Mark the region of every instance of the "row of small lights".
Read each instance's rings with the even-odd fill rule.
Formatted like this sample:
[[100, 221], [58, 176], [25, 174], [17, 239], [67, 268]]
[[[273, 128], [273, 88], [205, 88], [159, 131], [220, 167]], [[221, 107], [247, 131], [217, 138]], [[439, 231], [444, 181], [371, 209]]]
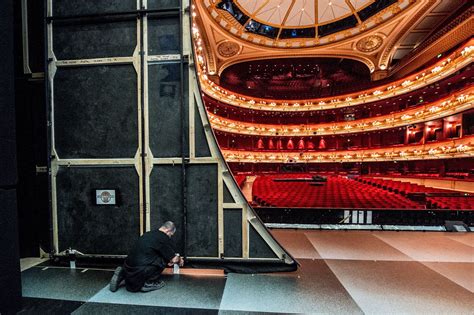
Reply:
[[[337, 108], [350, 106], [388, 98], [393, 96], [402, 94], [414, 90], [432, 83], [432, 79], [438, 80], [451, 73], [448, 71], [457, 69], [460, 64], [467, 64], [471, 62], [474, 49], [474, 45], [470, 45], [463, 48], [461, 52], [455, 52], [451, 56], [434, 67], [429, 71], [425, 71], [412, 76], [402, 81], [401, 80], [383, 89], [380, 88], [375, 90], [347, 97], [343, 99], [336, 99], [307, 100], [292, 102], [280, 102], [276, 100], [259, 100], [249, 99], [243, 95], [235, 94], [217, 85], [208, 77], [204, 63], [204, 58], [201, 60], [202, 72], [200, 76], [203, 84], [204, 91], [209, 95], [231, 105], [259, 110], [299, 111], [322, 110], [330, 108]], [[198, 41], [196, 46], [200, 47], [200, 41]], [[196, 27], [197, 34], [200, 34]]]
[[263, 128], [262, 124], [258, 125], [236, 121], [217, 116], [209, 112], [210, 121], [215, 129], [236, 133], [255, 135], [274, 135], [278, 134], [283, 135], [288, 134], [293, 136], [315, 134], [326, 134], [345, 133], [345, 131], [363, 131], [383, 129], [400, 126], [412, 123], [414, 121], [427, 120], [437, 118], [444, 112], [452, 113], [452, 109], [467, 103], [472, 104], [474, 94], [471, 92], [474, 88], [470, 88], [468, 93], [455, 96], [443, 101], [439, 101], [427, 109], [421, 109], [412, 114], [401, 114], [397, 117], [393, 115], [385, 115], [389, 118], [377, 117], [377, 120], [355, 123], [338, 123], [328, 127], [312, 127], [309, 125], [294, 128], [288, 127], [281, 128], [271, 125]]
[[284, 162], [289, 160], [300, 161], [312, 161], [349, 160], [378, 159], [384, 159], [395, 160], [399, 158], [403, 160], [412, 157], [416, 158], [424, 156], [433, 157], [440, 157], [452, 155], [463, 155], [467, 154], [472, 155], [472, 147], [466, 144], [460, 144], [456, 146], [442, 146], [426, 149], [403, 150], [398, 152], [391, 151], [391, 152], [357, 153], [356, 154], [344, 153], [328, 153], [324, 154], [318, 153], [285, 154], [259, 153], [239, 152], [223, 150], [223, 154], [227, 161], [282, 161]]
[[196, 6], [194, 4], [191, 6], [192, 12], [192, 35], [193, 41], [195, 48], [195, 53], [198, 67], [197, 68], [198, 72], [198, 76], [201, 78], [201, 82], [208, 80], [205, 59], [203, 55], [203, 44], [198, 26], [194, 20], [197, 16]]

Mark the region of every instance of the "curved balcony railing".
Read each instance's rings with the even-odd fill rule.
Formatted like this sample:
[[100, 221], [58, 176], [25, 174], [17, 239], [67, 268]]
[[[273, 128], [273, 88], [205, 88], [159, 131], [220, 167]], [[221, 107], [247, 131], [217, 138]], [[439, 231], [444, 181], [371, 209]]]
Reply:
[[224, 103], [235, 106], [255, 110], [278, 111], [315, 111], [354, 106], [398, 96], [432, 84], [454, 73], [460, 69], [472, 63], [474, 52], [474, 39], [465, 44], [465, 45], [434, 65], [397, 81], [374, 88], [362, 91], [358, 93], [348, 94], [336, 97], [313, 99], [303, 99], [290, 101], [286, 100], [284, 101], [272, 99], [253, 98], [224, 89], [215, 83], [208, 77], [205, 64], [201, 46], [197, 29], [194, 34], [196, 46], [197, 46], [196, 53], [202, 91], [209, 96]]
[[392, 161], [403, 161], [414, 160], [437, 159], [474, 157], [474, 136], [468, 136], [463, 138], [418, 145], [408, 145], [362, 150], [349, 150], [318, 152], [300, 152], [296, 151], [292, 152], [284, 151], [249, 151], [222, 149], [222, 152], [227, 162], [256, 163], [323, 163], [346, 162], [369, 162]]
[[208, 111], [209, 120], [214, 129], [225, 132], [239, 134], [261, 136], [302, 136], [343, 134], [372, 131], [404, 126], [445, 117], [468, 110], [474, 107], [474, 87], [469, 87], [449, 97], [434, 102], [392, 114], [345, 122], [314, 124], [259, 124], [228, 119], [214, 114]]
[[350, 108], [341, 108], [319, 111], [292, 112], [284, 111], [256, 111], [251, 109], [233, 106], [214, 99], [204, 94], [203, 99], [208, 111], [214, 114], [228, 119], [246, 122], [268, 124], [273, 123], [286, 124], [330, 123], [345, 122], [347, 114], [352, 114], [353, 119], [362, 119], [401, 112], [409, 108], [413, 108], [432, 103], [450, 96], [455, 95], [473, 85], [474, 81], [474, 67], [468, 66], [457, 71], [453, 74], [436, 83], [413, 91], [388, 100], [381, 100], [369, 103], [362, 106], [357, 106]]

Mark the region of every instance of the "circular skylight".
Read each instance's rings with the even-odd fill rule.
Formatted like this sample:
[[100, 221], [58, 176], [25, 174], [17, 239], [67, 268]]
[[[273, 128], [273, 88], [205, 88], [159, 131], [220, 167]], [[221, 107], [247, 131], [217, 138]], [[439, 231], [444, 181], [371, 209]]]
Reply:
[[270, 0], [266, 1], [244, 0], [235, 0], [234, 2], [246, 13], [255, 20], [270, 25], [280, 27], [307, 27], [332, 22], [346, 17], [375, 2], [375, 0]]

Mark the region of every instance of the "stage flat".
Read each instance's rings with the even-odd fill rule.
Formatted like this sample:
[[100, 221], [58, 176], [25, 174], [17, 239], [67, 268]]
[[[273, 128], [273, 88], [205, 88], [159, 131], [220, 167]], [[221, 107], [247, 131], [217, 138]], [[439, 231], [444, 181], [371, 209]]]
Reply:
[[163, 278], [167, 285], [160, 290], [147, 293], [129, 293], [123, 288], [112, 294], [108, 289], [108, 283], [113, 270], [82, 269], [70, 270], [65, 268], [34, 266], [22, 272], [22, 278], [25, 313], [49, 309], [59, 313], [88, 314], [151, 314], [247, 314], [260, 313], [351, 314], [428, 314], [471, 314], [474, 309], [474, 234], [423, 232], [272, 230], [273, 234], [279, 241], [301, 264], [297, 272], [268, 274], [223, 274], [219, 272], [184, 270], [182, 275], [165, 274]]

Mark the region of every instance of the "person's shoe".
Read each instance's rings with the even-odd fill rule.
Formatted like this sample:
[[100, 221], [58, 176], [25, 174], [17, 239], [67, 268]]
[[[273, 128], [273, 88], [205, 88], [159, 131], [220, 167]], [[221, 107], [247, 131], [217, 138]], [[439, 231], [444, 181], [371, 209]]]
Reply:
[[109, 287], [110, 291], [115, 292], [117, 291], [120, 286], [124, 284], [124, 271], [122, 267], [117, 267], [114, 272], [114, 274], [110, 282]]
[[163, 287], [164, 287], [165, 283], [164, 281], [158, 281], [154, 282], [146, 282], [141, 289], [141, 292], [148, 292], [160, 289]]

